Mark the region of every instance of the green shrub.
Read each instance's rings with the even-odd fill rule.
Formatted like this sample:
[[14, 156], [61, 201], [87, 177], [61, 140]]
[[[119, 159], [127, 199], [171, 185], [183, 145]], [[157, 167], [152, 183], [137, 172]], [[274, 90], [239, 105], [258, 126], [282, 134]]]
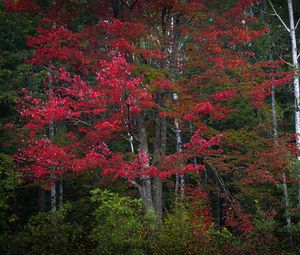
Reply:
[[65, 204], [55, 213], [40, 213], [30, 218], [29, 222], [24, 227], [24, 229], [12, 237], [11, 244], [8, 254], [15, 255], [29, 254], [32, 255], [66, 255], [73, 254], [80, 255], [86, 254], [84, 244], [84, 234], [81, 229], [77, 224], [73, 224], [66, 221], [66, 217], [71, 209], [71, 204]]
[[12, 158], [6, 154], [0, 153], [0, 254], [3, 253], [6, 248], [8, 241], [7, 237], [10, 233], [10, 224], [16, 220], [16, 216], [13, 214], [12, 205], [12, 201], [15, 194], [15, 189], [19, 181], [19, 177], [15, 172], [15, 166]]
[[121, 196], [106, 190], [95, 189], [92, 193], [92, 201], [98, 206], [94, 213], [95, 219], [95, 223], [92, 230], [91, 237], [92, 240], [95, 244], [96, 248], [93, 254], [118, 255], [116, 254], [125, 255], [141, 255], [146, 254], [148, 239], [148, 231], [152, 229], [155, 225], [154, 216], [152, 212], [147, 212], [147, 211], [143, 203], [140, 199], [135, 199]]

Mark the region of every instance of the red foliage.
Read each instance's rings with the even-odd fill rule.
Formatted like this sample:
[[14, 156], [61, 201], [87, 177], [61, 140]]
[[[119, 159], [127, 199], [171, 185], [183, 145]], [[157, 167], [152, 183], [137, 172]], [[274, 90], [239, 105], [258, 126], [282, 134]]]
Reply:
[[47, 138], [44, 138], [39, 140], [33, 139], [26, 141], [26, 147], [22, 148], [19, 153], [16, 157], [17, 162], [20, 164], [25, 164], [23, 168], [27, 175], [32, 175], [37, 178], [41, 178], [45, 176], [50, 174], [50, 172], [54, 172], [58, 176], [63, 175], [67, 170], [71, 168], [71, 164], [70, 159], [72, 158], [72, 154], [65, 148], [55, 145]]
[[[130, 181], [151, 177], [167, 178], [177, 173], [181, 176], [187, 173], [201, 175], [204, 171], [206, 162], [215, 161], [227, 170], [231, 167], [230, 163], [225, 163], [217, 157], [223, 153], [222, 144], [223, 135], [214, 128], [209, 128], [210, 123], [226, 119], [232, 112], [237, 111], [232, 104], [240, 96], [247, 99], [257, 108], [262, 108], [272, 85], [281, 86], [290, 80], [292, 74], [276, 72], [282, 61], [255, 61], [253, 52], [246, 47], [250, 41], [266, 33], [267, 29], [251, 30], [249, 24], [257, 22], [256, 18], [245, 15], [245, 10], [257, 0], [240, 0], [232, 7], [220, 14], [210, 7], [215, 1], [188, 2], [180, 1], [138, 1], [130, 10], [130, 15], [125, 15], [120, 19], [110, 17], [97, 24], [91, 24], [78, 33], [68, 29], [68, 20], [81, 10], [67, 11], [68, 1], [56, 1], [51, 7], [36, 36], [28, 39], [28, 45], [34, 49], [34, 57], [27, 62], [47, 68], [48, 76], [42, 90], [45, 95], [45, 100], [33, 97], [28, 91], [24, 91], [21, 100], [20, 114], [24, 122], [24, 140], [17, 158], [24, 171], [38, 178], [49, 176], [52, 170], [58, 177], [68, 171], [76, 173], [100, 169], [102, 174], [113, 179], [124, 178]], [[177, 152], [174, 148], [168, 149], [168, 154], [154, 160], [144, 152], [140, 151], [132, 156], [122, 150], [111, 151], [107, 145], [112, 141], [122, 143], [123, 149], [128, 145], [124, 137], [135, 134], [137, 126], [135, 118], [147, 112], [145, 127], [149, 129], [147, 136], [151, 133], [156, 114], [171, 124], [176, 119], [186, 140], [182, 150]], [[278, 174], [271, 173], [268, 169], [277, 153], [270, 152], [262, 159], [256, 160], [255, 164], [246, 159], [246, 170], [242, 172], [240, 181], [244, 186], [255, 184], [278, 183]], [[237, 205], [226, 212], [226, 225], [243, 235], [255, 230], [250, 217]], [[52, 122], [54, 126], [64, 125], [67, 129], [64, 142], [51, 141], [43, 136]], [[207, 207], [196, 212], [210, 225], [211, 218]], [[197, 203], [197, 198], [207, 196], [200, 190], [190, 191]], [[235, 145], [227, 144], [231, 154]], [[193, 164], [194, 159], [199, 159], [200, 164]], [[138, 144], [138, 140], [134, 138], [134, 147]], [[242, 152], [238, 152], [234, 155], [241, 156]]]
[[239, 232], [240, 235], [245, 237], [246, 236], [250, 233], [254, 231], [255, 231], [255, 227], [253, 225], [252, 221], [252, 217], [251, 215], [244, 212], [242, 210], [239, 205], [233, 205], [233, 206], [228, 209], [230, 210], [227, 210], [226, 220], [225, 225], [230, 228], [234, 229], [234, 230]]

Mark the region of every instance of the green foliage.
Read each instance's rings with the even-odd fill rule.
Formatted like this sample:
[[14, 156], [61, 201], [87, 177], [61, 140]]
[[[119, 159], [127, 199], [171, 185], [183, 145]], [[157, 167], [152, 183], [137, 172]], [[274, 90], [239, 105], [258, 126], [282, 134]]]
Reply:
[[14, 196], [13, 192], [16, 186], [17, 182], [17, 175], [14, 170], [15, 170], [15, 166], [13, 160], [10, 156], [0, 153], [0, 179], [1, 177], [0, 184], [0, 212], [4, 210], [7, 210], [9, 207], [8, 201]]
[[225, 227], [219, 229], [213, 224], [210, 229], [209, 233], [211, 240], [210, 245], [210, 249], [209, 249], [207, 254], [218, 254], [222, 255], [233, 254], [244, 254], [246, 253], [242, 251], [242, 242], [240, 238], [235, 236]]
[[135, 199], [127, 197], [123, 197], [107, 190], [96, 189], [92, 191], [92, 196], [91, 200], [98, 206], [94, 213], [95, 221], [91, 234], [91, 238], [96, 245], [95, 254], [103, 254], [107, 255], [112, 254], [122, 254], [139, 255], [146, 254], [144, 250], [147, 243], [147, 232], [155, 226], [154, 216], [152, 212], [147, 211], [143, 203], [140, 199]]
[[35, 216], [32, 216], [24, 227], [24, 229], [11, 237], [11, 245], [7, 254], [16, 254], [49, 255], [60, 254], [58, 255], [81, 254], [86, 254], [84, 244], [83, 246], [84, 234], [79, 225], [67, 221], [67, 216], [72, 208], [71, 204], [64, 204], [56, 213], [40, 213]]
[[226, 121], [225, 122], [227, 127], [234, 128], [239, 128], [247, 126], [248, 127], [254, 127], [258, 124], [259, 120], [257, 117], [255, 110], [249, 101], [242, 97], [239, 97], [234, 104], [234, 108], [238, 110], [237, 111], [231, 114], [230, 118]]
[[274, 217], [275, 215], [275, 210], [271, 210], [267, 212], [264, 212], [260, 206], [259, 201], [255, 200], [257, 209], [253, 220], [253, 224], [255, 228], [255, 232], [251, 232], [251, 239], [253, 240], [257, 250], [258, 250], [259, 247], [259, 253], [257, 254], [274, 254], [272, 253], [274, 250], [278, 250], [278, 246], [279, 242], [278, 241], [275, 237], [275, 232], [278, 227], [278, 221], [277, 223]]
[[136, 71], [135, 69], [136, 74], [146, 74], [144, 78], [144, 82], [147, 83], [151, 83], [151, 81], [158, 79], [162, 79], [166, 78], [166, 71], [159, 69], [154, 68], [148, 65], [139, 65], [137, 69], [136, 67]]
[[0, 101], [7, 100], [12, 97], [12, 94], [17, 90], [19, 86], [24, 85], [28, 80], [31, 69], [31, 65], [25, 63], [25, 59], [29, 56], [29, 49], [26, 45], [26, 41], [29, 36], [33, 34], [34, 24], [35, 23], [33, 18], [27, 15], [19, 13], [4, 13], [2, 4], [1, 2], [0, 11], [0, 22], [1, 30], [0, 35], [1, 39], [0, 44], [1, 51], [0, 56], [0, 90], [1, 92]]
[[67, 131], [67, 128], [64, 126], [60, 126], [62, 127], [58, 127], [56, 131], [55, 135], [53, 139], [53, 144], [59, 145], [63, 145], [64, 146], [70, 144], [72, 140], [66, 135]]
[[171, 254], [185, 255], [186, 254], [199, 254], [203, 255], [220, 254], [232, 254], [230, 253], [239, 249], [237, 249], [241, 244], [241, 240], [234, 236], [228, 229], [224, 228], [220, 230], [213, 224], [209, 226], [202, 218], [196, 215], [190, 210], [184, 207], [174, 209], [176, 210], [172, 213], [167, 214], [165, 218], [161, 229], [153, 235], [154, 240], [151, 244], [152, 246], [153, 254], [157, 255], [162, 254], [166, 255]]
[[194, 254], [195, 250], [195, 245], [201, 247], [201, 242], [205, 241], [200, 239], [196, 241], [193, 233], [194, 227], [191, 221], [192, 219], [191, 214], [187, 210], [182, 209], [174, 211], [176, 213], [168, 214], [163, 223], [162, 229], [158, 232], [157, 236], [153, 249], [155, 254], [163, 254], [167, 255], [170, 254]]
[[18, 182], [18, 177], [14, 171], [15, 170], [15, 166], [12, 158], [7, 155], [0, 153], [0, 251], [4, 249], [4, 245], [6, 244], [7, 240], [7, 236], [9, 233], [9, 228], [10, 224], [16, 220], [16, 217], [11, 210], [12, 201], [11, 201], [15, 194], [15, 189]]

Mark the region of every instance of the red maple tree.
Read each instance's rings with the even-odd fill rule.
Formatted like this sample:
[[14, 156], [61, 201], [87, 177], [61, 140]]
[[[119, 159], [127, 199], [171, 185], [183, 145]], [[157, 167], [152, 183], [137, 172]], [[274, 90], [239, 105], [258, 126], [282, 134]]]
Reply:
[[[222, 132], [212, 129], [209, 124], [216, 123], [229, 117], [231, 113], [237, 111], [233, 106], [233, 102], [240, 97], [245, 97], [257, 108], [263, 107], [265, 98], [270, 94], [272, 84], [281, 85], [291, 79], [286, 73], [270, 72], [280, 66], [281, 61], [256, 61], [253, 53], [249, 48], [249, 42], [266, 33], [266, 28], [250, 29], [258, 21], [255, 17], [246, 14], [245, 10], [258, 1], [248, 0], [235, 1], [234, 6], [216, 13], [215, 1], [192, 1], [187, 3], [179, 1], [144, 1], [140, 0], [128, 5], [122, 13], [114, 9], [114, 17], [100, 16], [98, 23], [89, 25], [79, 32], [72, 31], [65, 16], [59, 14], [55, 15], [59, 0], [49, 10], [47, 18], [38, 30], [37, 36], [28, 39], [28, 45], [35, 50], [34, 57], [28, 60], [32, 64], [45, 67], [48, 73], [43, 90], [47, 99], [37, 99], [25, 90], [20, 113], [25, 122], [24, 129], [28, 131], [18, 158], [25, 171], [39, 178], [50, 176], [56, 178], [68, 171], [76, 173], [100, 168], [103, 174], [116, 178], [125, 178], [139, 189], [142, 198], [161, 218], [162, 206], [162, 179], [175, 175], [182, 179], [181, 189], [184, 190], [184, 174], [189, 173], [201, 174], [205, 172], [205, 165], [216, 161], [216, 156], [222, 153]], [[65, 144], [55, 143], [53, 137], [44, 137], [50, 125], [67, 127]], [[109, 148], [109, 144], [115, 141], [123, 143], [125, 150], [114, 151]], [[171, 140], [166, 136], [169, 130], [177, 134]], [[221, 157], [219, 165], [224, 168], [228, 167]], [[128, 152], [135, 153], [129, 160]], [[251, 229], [251, 224], [247, 221], [247, 229]]]

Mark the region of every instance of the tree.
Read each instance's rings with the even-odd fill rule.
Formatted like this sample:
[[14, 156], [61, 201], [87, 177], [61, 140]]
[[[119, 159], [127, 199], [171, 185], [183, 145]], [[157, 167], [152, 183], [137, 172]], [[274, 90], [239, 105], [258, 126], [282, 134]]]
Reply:
[[[26, 91], [20, 112], [25, 121], [25, 144], [18, 159], [25, 171], [39, 178], [54, 174], [58, 177], [69, 171], [77, 173], [82, 171], [100, 169], [104, 175], [109, 175], [113, 178], [125, 178], [138, 189], [143, 200], [151, 210], [155, 210], [160, 221], [162, 213], [162, 186], [161, 179], [177, 174], [182, 177], [186, 173], [191, 173], [194, 179], [200, 179], [206, 168], [211, 165], [214, 172], [219, 177], [218, 171], [228, 168], [230, 164], [218, 156], [223, 152], [220, 148], [222, 141], [221, 123], [230, 117], [232, 113], [238, 111], [235, 107], [237, 101], [243, 98], [257, 108], [262, 108], [266, 97], [270, 94], [270, 88], [274, 83], [278, 86], [288, 81], [285, 73], [270, 71], [270, 66], [274, 70], [280, 66], [281, 61], [256, 61], [253, 52], [249, 50], [250, 42], [264, 34], [268, 29], [257, 24], [257, 19], [246, 11], [255, 1], [233, 1], [222, 9], [216, 12], [216, 1], [208, 1], [201, 4], [197, 2], [190, 3], [154, 1], [150, 3], [146, 1], [138, 1], [127, 6], [119, 2], [123, 7], [123, 11], [115, 7], [115, 16], [123, 18], [118, 19], [103, 17], [99, 24], [95, 24], [93, 19], [86, 28], [73, 29], [73, 22], [53, 13], [57, 7], [56, 3], [47, 11], [53, 15], [41, 25], [36, 36], [29, 39], [28, 44], [35, 49], [35, 56], [29, 60], [34, 65], [46, 68], [48, 73], [43, 90], [46, 94], [43, 99], [37, 98]], [[169, 139], [168, 134], [175, 120], [180, 126], [183, 146], [181, 151], [176, 151], [174, 132]], [[55, 134], [51, 139], [43, 137], [52, 121], [57, 132], [65, 126], [64, 141], [57, 141]], [[260, 174], [259, 169], [253, 167], [256, 177]], [[264, 171], [265, 176], [268, 177], [268, 171]], [[119, 148], [115, 143], [122, 144]], [[125, 138], [129, 139], [128, 145]]]
[[[282, 29], [276, 21], [266, 19], [267, 1], [238, 0], [218, 1], [214, 0], [192, 1], [125, 1], [121, 0], [105, 1], [38, 1], [6, 1], [6, 10], [0, 20], [4, 25], [0, 47], [5, 49], [0, 62], [1, 91], [10, 88], [1, 99], [1, 131], [5, 129], [5, 137], [1, 141], [4, 163], [2, 183], [6, 184], [8, 154], [13, 154], [17, 143], [19, 151], [15, 156], [17, 167], [23, 174], [24, 182], [16, 188], [13, 217], [2, 214], [7, 231], [15, 234], [16, 239], [10, 243], [21, 253], [31, 253], [30, 249], [43, 253], [93, 253], [98, 246], [99, 253], [182, 253], [225, 254], [264, 253], [272, 254], [285, 253], [289, 245], [287, 232], [291, 233], [296, 243], [298, 236], [298, 212], [295, 208], [297, 177], [293, 170], [293, 155], [297, 154], [291, 122], [287, 121], [294, 112], [290, 106], [293, 99], [289, 95], [289, 82], [296, 73], [284, 66], [286, 56], [290, 53], [288, 48], [289, 38], [275, 34]], [[32, 217], [37, 210], [37, 185], [51, 194], [51, 212]], [[288, 20], [288, 6], [279, 1], [273, 0], [274, 9], [283, 14], [282, 20]], [[58, 217], [64, 210], [63, 202], [75, 203], [64, 217]], [[108, 191], [95, 191], [93, 204], [88, 203], [90, 190], [100, 187]], [[156, 222], [149, 228], [147, 215], [152, 215], [156, 213]], [[54, 236], [46, 250], [42, 242]], [[10, 197], [14, 190], [4, 190], [4, 197]], [[107, 229], [112, 229], [113, 237], [107, 234]], [[299, 13], [294, 5], [295, 18]], [[125, 238], [130, 231], [132, 238]], [[28, 32], [25, 24], [31, 24]], [[61, 243], [67, 249], [60, 249]], [[16, 109], [20, 118], [15, 117]]]
[[[300, 147], [299, 132], [300, 134], [300, 114], [298, 108], [299, 110], [299, 100], [300, 94], [298, 68], [299, 70], [298, 56], [299, 58], [297, 47], [296, 29], [297, 29], [299, 22], [299, 21], [295, 23], [294, 16], [294, 12], [292, 0], [288, 0], [287, 2], [288, 6], [289, 20], [289, 26], [287, 25], [286, 24], [282, 18], [278, 13], [274, 7], [271, 1], [269, 1], [270, 4], [274, 13], [279, 19], [287, 32], [288, 32], [290, 36], [292, 61], [293, 68], [295, 69], [294, 72], [295, 72], [293, 78], [294, 93], [295, 105], [295, 123], [296, 145], [298, 151]], [[298, 203], [300, 203], [300, 187], [298, 193]], [[299, 157], [296, 158], [299, 160]]]

